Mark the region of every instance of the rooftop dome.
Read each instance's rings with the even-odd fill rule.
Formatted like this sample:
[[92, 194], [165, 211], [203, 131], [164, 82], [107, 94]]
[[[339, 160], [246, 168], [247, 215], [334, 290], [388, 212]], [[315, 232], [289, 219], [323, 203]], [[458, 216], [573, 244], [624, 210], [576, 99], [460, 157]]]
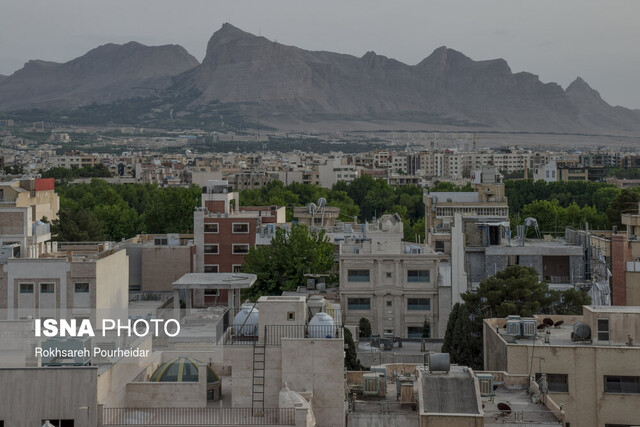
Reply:
[[[196, 359], [188, 357], [178, 357], [161, 364], [155, 371], [149, 381], [154, 382], [198, 382], [198, 364], [204, 363]], [[218, 382], [221, 380], [220, 379], [210, 366], [207, 365], [207, 384]]]

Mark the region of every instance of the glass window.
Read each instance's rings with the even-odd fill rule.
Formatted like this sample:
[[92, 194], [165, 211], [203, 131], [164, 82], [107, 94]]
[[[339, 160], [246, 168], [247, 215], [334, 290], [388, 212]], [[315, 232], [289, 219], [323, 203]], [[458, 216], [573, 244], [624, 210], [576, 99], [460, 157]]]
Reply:
[[609, 341], [609, 319], [597, 319], [597, 327], [598, 341]]
[[430, 271], [428, 270], [408, 270], [407, 273], [407, 281], [410, 282], [419, 282], [428, 283], [430, 280]]
[[[546, 374], [548, 392], [559, 392], [568, 393], [568, 374]], [[542, 374], [538, 373], [535, 375], [536, 381], [539, 385]]]
[[348, 298], [347, 302], [347, 306], [348, 310], [370, 310], [370, 299], [368, 298]]
[[30, 283], [21, 283], [19, 286], [19, 292], [22, 294], [33, 294], [33, 287], [34, 285]]
[[217, 223], [205, 223], [204, 226], [204, 232], [207, 233], [218, 233], [219, 231], [219, 224]]
[[235, 254], [245, 254], [249, 252], [249, 245], [247, 244], [233, 244], [232, 247], [232, 253]]
[[74, 288], [75, 293], [89, 293], [89, 283], [75, 283]]
[[369, 282], [370, 280], [370, 271], [368, 270], [350, 270], [352, 269], [348, 270], [347, 279], [350, 282]]
[[407, 309], [410, 310], [430, 310], [430, 299], [428, 298], [408, 298], [407, 303]]
[[249, 233], [249, 224], [247, 223], [233, 223], [232, 226], [232, 232], [235, 233]]
[[410, 338], [422, 338], [423, 328], [421, 327], [411, 326], [407, 328], [407, 337]]
[[40, 286], [40, 293], [43, 294], [53, 294], [55, 291], [55, 285], [52, 283], [41, 283]]
[[204, 295], [207, 296], [219, 296], [219, 290], [217, 289], [205, 289], [204, 291]]
[[204, 272], [207, 273], [218, 273], [218, 265], [205, 265], [204, 268]]
[[240, 264], [234, 264], [232, 267], [233, 273], [241, 273], [242, 271], [242, 265]]
[[607, 393], [621, 393], [640, 394], [640, 377], [634, 376], [604, 376], [604, 391]]
[[209, 244], [204, 246], [204, 253], [207, 254], [218, 254], [219, 252], [219, 245], [217, 244]]

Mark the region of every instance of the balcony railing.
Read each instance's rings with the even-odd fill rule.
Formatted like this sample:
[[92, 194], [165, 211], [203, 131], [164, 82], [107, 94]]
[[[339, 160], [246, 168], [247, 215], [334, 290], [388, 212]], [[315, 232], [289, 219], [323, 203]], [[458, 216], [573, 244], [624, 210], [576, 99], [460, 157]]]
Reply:
[[259, 336], [242, 333], [238, 334], [232, 325], [225, 331], [223, 341], [225, 345], [252, 345], [257, 344], [269, 346], [280, 346], [283, 338], [318, 339], [343, 339], [343, 330], [342, 325], [267, 325], [259, 332]]
[[289, 425], [295, 425], [295, 408], [268, 408], [257, 410], [250, 408], [103, 408], [103, 423], [104, 427], [127, 426], [201, 426], [205, 425], [236, 426], [268, 425], [272, 426]]

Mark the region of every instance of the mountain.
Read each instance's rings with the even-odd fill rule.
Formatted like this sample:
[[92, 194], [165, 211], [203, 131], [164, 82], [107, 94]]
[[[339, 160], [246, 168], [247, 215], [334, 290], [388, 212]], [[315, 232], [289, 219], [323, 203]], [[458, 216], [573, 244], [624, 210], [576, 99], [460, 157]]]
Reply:
[[611, 106], [602, 99], [598, 91], [591, 88], [581, 77], [577, 77], [566, 89], [565, 92], [570, 101], [578, 107], [580, 121], [586, 125], [594, 125], [600, 128], [615, 128], [620, 130], [632, 132], [637, 130], [640, 119], [640, 110], [632, 110], [618, 106]]
[[133, 120], [165, 120], [170, 117], [196, 123], [209, 122], [238, 123], [257, 122], [280, 129], [297, 126], [312, 127], [324, 123], [328, 128], [361, 129], [372, 123], [385, 128], [405, 128], [409, 127], [502, 130], [512, 131], [623, 134], [640, 133], [640, 112], [609, 105], [580, 78], [565, 89], [555, 83], [542, 83], [536, 75], [524, 72], [513, 73], [504, 59], [476, 61], [453, 49], [441, 46], [416, 65], [409, 65], [371, 51], [360, 57], [323, 51], [311, 51], [278, 43], [246, 32], [226, 23], [209, 39], [205, 57], [200, 64], [180, 46], [147, 47], [133, 42], [123, 45], [104, 45], [66, 64], [33, 61], [0, 83], [0, 109], [74, 106], [136, 98], [129, 103], [129, 110], [118, 109]]
[[0, 75], [0, 83], [8, 77], [4, 75]]
[[171, 45], [152, 47], [135, 42], [130, 42], [122, 45], [108, 44], [95, 48], [84, 55], [65, 63], [59, 63], [37, 60], [28, 61], [24, 67], [0, 82], [0, 108], [5, 109], [63, 107], [84, 105], [94, 103], [109, 103], [118, 100], [142, 96], [147, 96], [165, 88], [171, 84], [171, 77], [199, 65], [198, 61], [183, 48], [176, 45]]

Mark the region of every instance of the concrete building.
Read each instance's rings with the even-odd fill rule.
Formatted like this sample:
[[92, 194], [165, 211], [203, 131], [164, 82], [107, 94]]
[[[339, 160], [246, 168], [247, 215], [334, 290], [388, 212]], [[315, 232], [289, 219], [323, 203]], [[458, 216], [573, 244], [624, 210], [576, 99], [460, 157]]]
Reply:
[[285, 208], [276, 206], [252, 207], [244, 206], [240, 207], [238, 193], [231, 192], [227, 181], [209, 181], [208, 185], [203, 188], [202, 201], [202, 207], [194, 211], [194, 242], [196, 246], [196, 260], [193, 272], [209, 273], [221, 272], [235, 272], [239, 271], [250, 248], [262, 242], [268, 244], [277, 224], [285, 223]]
[[309, 207], [294, 207], [293, 216], [294, 220], [298, 221], [298, 223], [306, 225], [308, 227], [333, 227], [340, 214], [340, 208], [338, 207], [328, 206], [318, 207], [317, 211], [310, 212]]
[[79, 245], [67, 244], [57, 251], [49, 253], [46, 257], [25, 259], [11, 258], [3, 260], [0, 264], [0, 313], [6, 313], [6, 320], [34, 318], [63, 318], [90, 319], [93, 324], [101, 324], [103, 317], [111, 315], [126, 318], [128, 306], [128, 258], [124, 250], [109, 249], [102, 245]]
[[552, 160], [548, 163], [535, 166], [533, 176], [534, 181], [542, 180], [546, 182], [554, 182], [558, 181], [558, 169], [555, 160]]
[[403, 242], [403, 224], [399, 216], [395, 215], [384, 215], [374, 223], [364, 224], [365, 230], [361, 235], [345, 236], [340, 245], [340, 292], [341, 304], [345, 325], [356, 325], [361, 317], [369, 318], [374, 333], [391, 337], [418, 338], [422, 337], [423, 322], [427, 318], [431, 325], [431, 333], [433, 337], [442, 337], [451, 305], [448, 263], [444, 262], [445, 255], [437, 254], [428, 245]]
[[[564, 412], [565, 426], [589, 426], [600, 427], [626, 425], [636, 425], [640, 419], [640, 348], [637, 343], [640, 338], [640, 309], [636, 307], [610, 307], [584, 306], [582, 316], [534, 316], [533, 328], [531, 333], [528, 328], [520, 329], [520, 325], [506, 329], [508, 319], [484, 319], [484, 366], [486, 370], [526, 375], [538, 379], [544, 374], [549, 397], [555, 401]], [[557, 325], [536, 330], [535, 325], [541, 324], [544, 317], [551, 317]]]
[[12, 255], [18, 257], [36, 257], [50, 250], [50, 246], [46, 243], [51, 239], [50, 224], [40, 220], [50, 221], [58, 218], [59, 198], [54, 189], [54, 179], [36, 179], [18, 180], [0, 183], [0, 246], [10, 246], [17, 248]]
[[317, 426], [345, 426], [346, 398], [344, 390], [344, 344], [341, 325], [337, 322], [322, 327], [321, 334], [309, 321], [309, 314], [305, 296], [262, 296], [254, 307], [258, 310], [257, 336], [248, 337], [232, 326], [227, 329], [223, 338], [225, 363], [230, 365], [233, 373], [232, 392], [232, 406], [247, 408], [277, 407], [282, 389], [294, 391], [310, 403]]

